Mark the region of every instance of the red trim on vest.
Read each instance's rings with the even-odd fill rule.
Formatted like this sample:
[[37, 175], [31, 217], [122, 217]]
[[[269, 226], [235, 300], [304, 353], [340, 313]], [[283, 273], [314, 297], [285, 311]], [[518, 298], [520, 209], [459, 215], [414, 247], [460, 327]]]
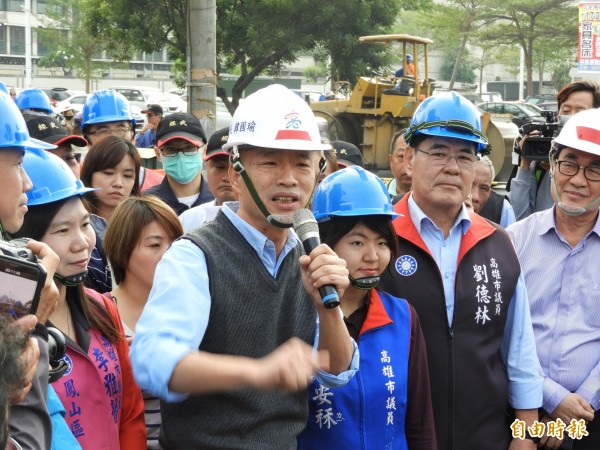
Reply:
[[359, 336], [371, 329], [387, 325], [393, 323], [383, 306], [381, 299], [377, 290], [372, 288], [371, 290], [369, 301], [370, 301], [367, 312], [366, 318], [360, 331]]
[[471, 220], [471, 225], [462, 238], [457, 263], [458, 266], [465, 254], [481, 240], [489, 236], [496, 231], [495, 227], [491, 225], [488, 221], [477, 214], [469, 211], [469, 215]]
[[310, 136], [308, 132], [303, 130], [278, 130], [275, 140], [302, 140], [309, 141], [311, 140]]
[[430, 251], [415, 227], [409, 212], [408, 203], [408, 198], [413, 194], [409, 193], [403, 196], [399, 202], [398, 201], [394, 207], [394, 211], [400, 215], [392, 222], [398, 236], [402, 237], [420, 248], [432, 256]]
[[[397, 234], [425, 251], [432, 256], [430, 251], [415, 227], [409, 212], [408, 203], [409, 196], [413, 194], [407, 194], [394, 207], [395, 212], [402, 215], [393, 220], [393, 224]], [[483, 218], [473, 212], [469, 212], [471, 225], [462, 238], [457, 263], [457, 267], [467, 252], [481, 240], [490, 235], [497, 229]]]

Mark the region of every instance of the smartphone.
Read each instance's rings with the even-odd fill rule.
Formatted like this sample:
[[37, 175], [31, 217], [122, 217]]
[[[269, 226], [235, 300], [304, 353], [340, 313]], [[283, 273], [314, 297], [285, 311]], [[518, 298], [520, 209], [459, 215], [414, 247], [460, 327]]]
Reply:
[[5, 255], [0, 255], [0, 314], [6, 315], [16, 320], [26, 315], [36, 313], [42, 289], [46, 279], [46, 272], [44, 268], [37, 263]]

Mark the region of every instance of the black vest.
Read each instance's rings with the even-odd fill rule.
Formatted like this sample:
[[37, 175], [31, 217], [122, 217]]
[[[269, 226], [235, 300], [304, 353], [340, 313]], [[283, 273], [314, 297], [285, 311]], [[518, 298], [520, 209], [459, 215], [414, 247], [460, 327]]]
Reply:
[[492, 191], [490, 196], [488, 200], [481, 210], [480, 209], [479, 215], [497, 224], [500, 224], [504, 202], [505, 197], [500, 195], [493, 191]]
[[471, 226], [462, 239], [459, 253], [455, 286], [454, 314], [452, 328], [448, 323], [442, 277], [435, 261], [415, 228], [408, 211], [408, 195], [395, 206], [395, 211], [405, 215], [394, 220], [394, 225], [399, 237], [399, 257], [392, 271], [393, 277], [386, 272], [381, 281], [381, 289], [409, 301], [417, 311], [426, 340], [437, 441], [440, 450], [506, 450], [511, 440], [508, 420], [508, 380], [499, 351], [504, 332], [508, 309], [520, 272], [520, 265], [507, 234], [475, 214], [471, 215]]
[[[260, 358], [266, 355], [293, 336], [299, 337], [310, 345], [313, 344], [316, 326], [316, 311], [310, 298], [303, 288], [298, 261], [303, 249], [299, 245], [285, 257], [275, 279], [269, 273], [254, 250], [224, 214], [220, 211], [215, 219], [183, 237], [192, 241], [202, 250], [206, 258], [209, 277], [211, 304], [208, 326], [199, 349], [206, 352]], [[192, 396], [181, 403], [161, 403], [162, 420], [161, 445], [166, 449], [178, 450], [195, 449], [295, 449], [297, 436], [305, 426], [307, 414], [307, 391], [289, 394], [279, 391], [261, 392], [247, 389], [224, 393]]]

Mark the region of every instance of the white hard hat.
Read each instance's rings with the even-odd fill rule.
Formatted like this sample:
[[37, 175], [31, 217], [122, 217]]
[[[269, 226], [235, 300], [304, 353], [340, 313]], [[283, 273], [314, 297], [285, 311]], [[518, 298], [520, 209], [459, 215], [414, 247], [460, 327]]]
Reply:
[[331, 146], [327, 144], [322, 144], [317, 121], [308, 104], [297, 95], [282, 85], [275, 84], [259, 90], [247, 97], [235, 111], [230, 127], [228, 141], [222, 148], [226, 150], [241, 145], [289, 150], [307, 150], [311, 151], [330, 150]]
[[62, 104], [60, 108], [58, 108], [57, 113], [63, 114], [61, 113], [63, 113], [70, 110], [74, 110], [74, 108], [70, 102], [66, 102]]
[[560, 145], [600, 156], [600, 109], [594, 108], [577, 113], [568, 120], [557, 137], [553, 141], [553, 147]]

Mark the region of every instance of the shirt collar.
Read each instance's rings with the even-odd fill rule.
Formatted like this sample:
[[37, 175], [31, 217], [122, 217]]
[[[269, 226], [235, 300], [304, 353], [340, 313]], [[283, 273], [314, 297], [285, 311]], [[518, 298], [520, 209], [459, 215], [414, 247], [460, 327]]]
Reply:
[[[251, 246], [259, 255], [263, 253], [264, 249], [268, 242], [274, 247], [274, 244], [264, 235], [237, 215], [232, 208], [232, 202], [225, 202], [222, 207], [221, 210], [243, 236]], [[294, 229], [289, 229], [288, 237], [284, 246], [284, 249], [281, 254], [283, 255], [296, 246], [299, 241]]]
[[[429, 223], [434, 227], [438, 228], [436, 224], [424, 213], [414, 200], [412, 193], [411, 192], [408, 202], [409, 213], [415, 227], [420, 235], [423, 223]], [[471, 224], [469, 213], [465, 205], [463, 204], [452, 228], [453, 229], [460, 225], [463, 236], [467, 232]]]
[[[541, 213], [540, 214], [539, 221], [537, 227], [537, 234], [541, 236], [547, 233], [548, 231], [553, 230], [559, 235], [560, 234], [556, 225], [556, 208], [557, 208], [556, 204], [551, 208]], [[600, 215], [599, 215], [593, 228], [590, 233], [594, 233], [598, 237], [600, 237]]]

